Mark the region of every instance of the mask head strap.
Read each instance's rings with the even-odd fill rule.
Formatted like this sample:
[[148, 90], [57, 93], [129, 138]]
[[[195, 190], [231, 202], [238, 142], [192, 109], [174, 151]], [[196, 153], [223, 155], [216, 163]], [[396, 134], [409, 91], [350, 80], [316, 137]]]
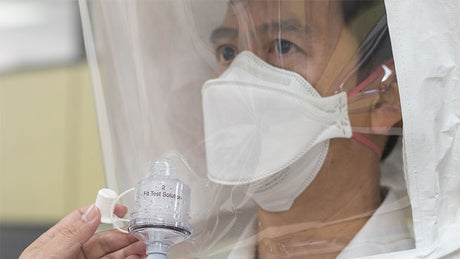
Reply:
[[381, 158], [382, 154], [382, 152], [376, 144], [363, 135], [359, 133], [355, 132], [353, 132], [352, 138], [353, 138], [370, 149], [375, 153], [376, 153], [379, 158]]
[[394, 62], [393, 58], [391, 58], [377, 69], [368, 77], [364, 80], [357, 86], [347, 93], [347, 98], [350, 99], [360, 92], [362, 90], [365, 88], [379, 76], [383, 74], [382, 82], [386, 81], [391, 74], [394, 73], [389, 67], [393, 67], [394, 66]]
[[[393, 72], [387, 66], [393, 66], [393, 57], [391, 59], [384, 63], [368, 77], [364, 80], [357, 86], [347, 93], [347, 99], [349, 100], [356, 95], [365, 88], [378, 77], [383, 74], [382, 82], [386, 81], [389, 76]], [[357, 132], [353, 132], [352, 138], [353, 138], [370, 149], [381, 159], [382, 152], [377, 145], [362, 134]]]

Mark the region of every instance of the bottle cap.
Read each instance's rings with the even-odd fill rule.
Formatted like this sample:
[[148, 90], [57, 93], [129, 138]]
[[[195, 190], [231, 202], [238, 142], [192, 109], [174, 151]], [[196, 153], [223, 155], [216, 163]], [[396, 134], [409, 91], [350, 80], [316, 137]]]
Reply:
[[112, 210], [111, 212], [111, 207], [113, 203], [117, 197], [117, 193], [116, 192], [112, 190], [107, 188], [104, 188], [99, 190], [97, 196], [95, 204], [98, 209], [100, 210], [101, 214], [101, 223], [110, 224], [112, 224], [111, 218]]

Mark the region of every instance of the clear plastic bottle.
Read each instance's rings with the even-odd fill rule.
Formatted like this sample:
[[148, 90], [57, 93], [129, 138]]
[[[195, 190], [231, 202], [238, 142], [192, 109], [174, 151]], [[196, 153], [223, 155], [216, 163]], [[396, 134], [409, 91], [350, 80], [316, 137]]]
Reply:
[[149, 255], [148, 259], [159, 258], [166, 258], [170, 246], [181, 242], [188, 238], [191, 234], [191, 229], [189, 212], [190, 204], [190, 188], [176, 177], [176, 168], [171, 160], [167, 158], [159, 158], [150, 168], [150, 176], [140, 181], [136, 186], [135, 207], [127, 226], [130, 234], [142, 241], [147, 245], [146, 253]]

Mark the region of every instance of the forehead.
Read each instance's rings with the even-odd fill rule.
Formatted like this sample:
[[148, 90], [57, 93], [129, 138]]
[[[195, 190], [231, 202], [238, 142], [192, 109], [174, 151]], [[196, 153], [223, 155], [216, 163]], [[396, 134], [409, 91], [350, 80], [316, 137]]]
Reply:
[[331, 19], [339, 19], [342, 17], [340, 11], [340, 1], [320, 0], [234, 0], [229, 2], [229, 7], [224, 25], [235, 23], [238, 19], [241, 24], [242, 20], [250, 20], [251, 26], [257, 26], [266, 21], [278, 21], [284, 19], [295, 19], [301, 26], [314, 25], [320, 23], [326, 23]]

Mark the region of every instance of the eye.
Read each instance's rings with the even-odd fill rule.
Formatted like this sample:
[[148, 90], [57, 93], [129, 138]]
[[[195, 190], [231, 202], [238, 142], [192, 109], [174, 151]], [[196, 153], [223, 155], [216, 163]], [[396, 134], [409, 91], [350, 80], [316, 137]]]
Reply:
[[286, 54], [297, 50], [297, 48], [295, 44], [287, 40], [281, 39], [276, 39], [275, 41], [274, 39], [273, 47], [272, 45], [273, 50], [280, 54]]
[[236, 57], [237, 53], [237, 49], [230, 45], [224, 45], [219, 47], [218, 47], [216, 51], [216, 55], [219, 61], [222, 62], [228, 62], [232, 60]]

